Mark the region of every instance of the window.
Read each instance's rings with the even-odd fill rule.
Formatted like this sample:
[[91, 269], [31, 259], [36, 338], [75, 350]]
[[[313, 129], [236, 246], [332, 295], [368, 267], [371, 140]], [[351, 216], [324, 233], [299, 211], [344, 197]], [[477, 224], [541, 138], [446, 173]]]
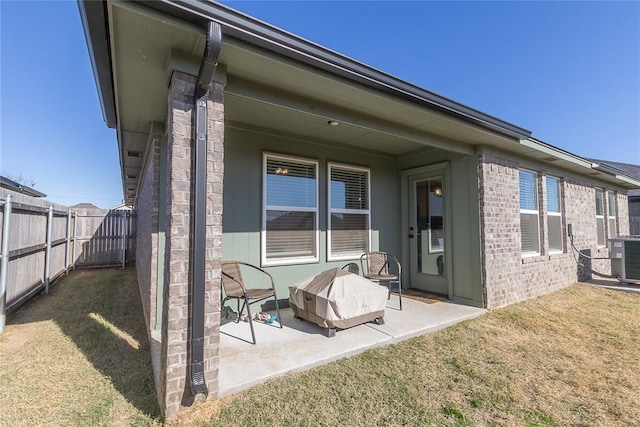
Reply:
[[540, 254], [539, 233], [539, 219], [537, 189], [537, 178], [535, 173], [520, 169], [519, 175], [520, 207], [520, 226], [521, 232], [522, 254], [526, 256], [536, 255]]
[[608, 202], [608, 220], [609, 238], [617, 237], [616, 224], [616, 213], [615, 194], [612, 190], [607, 192]]
[[547, 176], [546, 181], [547, 209], [548, 240], [550, 253], [563, 251], [563, 233], [561, 207], [560, 186], [560, 182], [558, 178]]
[[597, 247], [604, 247], [605, 245], [604, 207], [603, 198], [603, 190], [600, 188], [596, 188], [595, 191], [596, 216], [597, 238]]
[[328, 260], [337, 260], [358, 258], [364, 252], [368, 251], [370, 246], [370, 212], [369, 189], [369, 170], [365, 168], [329, 163], [329, 175], [328, 196], [329, 200], [328, 225]]
[[262, 246], [262, 265], [271, 265], [318, 262], [318, 163], [314, 161], [279, 155], [265, 154], [264, 159], [263, 203]]

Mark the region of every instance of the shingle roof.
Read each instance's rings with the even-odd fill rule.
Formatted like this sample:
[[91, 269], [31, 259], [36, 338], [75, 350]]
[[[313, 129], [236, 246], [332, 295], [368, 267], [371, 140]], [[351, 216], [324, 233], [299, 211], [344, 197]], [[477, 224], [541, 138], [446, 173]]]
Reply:
[[[620, 170], [623, 174], [635, 179], [640, 180], [640, 165], [631, 164], [605, 160], [593, 159], [589, 159], [594, 162], [608, 165]], [[628, 195], [632, 197], [640, 197], [640, 189], [634, 189], [628, 191]]]

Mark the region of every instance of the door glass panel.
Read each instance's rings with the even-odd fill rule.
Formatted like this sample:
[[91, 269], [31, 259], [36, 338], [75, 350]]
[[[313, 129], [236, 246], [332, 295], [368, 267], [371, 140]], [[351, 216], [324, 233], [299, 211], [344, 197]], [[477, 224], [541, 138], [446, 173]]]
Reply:
[[427, 180], [416, 182], [415, 193], [416, 200], [417, 250], [417, 256], [418, 272], [425, 274], [444, 276], [444, 247], [445, 243], [444, 228], [443, 189], [441, 177]]

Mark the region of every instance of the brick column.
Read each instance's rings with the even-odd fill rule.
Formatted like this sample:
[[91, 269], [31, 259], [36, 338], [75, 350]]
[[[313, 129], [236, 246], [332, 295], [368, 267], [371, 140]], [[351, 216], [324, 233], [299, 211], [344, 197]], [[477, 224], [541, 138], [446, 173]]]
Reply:
[[[182, 408], [193, 404], [193, 398], [188, 381], [188, 323], [190, 311], [189, 289], [191, 261], [190, 251], [192, 218], [192, 132], [194, 112], [194, 92], [196, 77], [174, 70], [168, 95], [167, 202], [164, 297], [162, 331], [161, 371], [159, 389], [159, 402], [165, 418], [169, 418]], [[222, 233], [222, 199], [224, 167], [224, 123], [223, 84], [215, 83], [209, 94], [208, 106], [207, 186], [205, 309], [205, 348], [204, 353], [205, 377], [210, 397], [216, 397], [218, 392], [220, 297], [219, 287]]]

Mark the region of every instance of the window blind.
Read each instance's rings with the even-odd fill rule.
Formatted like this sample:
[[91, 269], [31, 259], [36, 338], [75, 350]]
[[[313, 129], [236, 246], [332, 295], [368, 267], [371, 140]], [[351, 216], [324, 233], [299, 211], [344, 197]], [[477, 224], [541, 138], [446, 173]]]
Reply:
[[615, 194], [612, 190], [607, 192], [608, 204], [608, 222], [609, 238], [617, 237], [616, 222], [616, 215]]
[[606, 245], [605, 238], [605, 228], [604, 211], [603, 190], [599, 188], [595, 188], [596, 219], [597, 244], [600, 248]]
[[289, 263], [314, 261], [318, 259], [317, 194], [317, 163], [307, 160], [268, 155], [265, 155], [265, 192], [263, 248], [263, 263]]
[[351, 167], [344, 165], [329, 164], [329, 230], [330, 234], [328, 253], [328, 259], [346, 259], [358, 257], [364, 252], [369, 250], [370, 220], [369, 197], [369, 170], [360, 168]]
[[532, 255], [540, 253], [539, 224], [539, 217], [537, 199], [536, 174], [525, 170], [519, 170], [519, 177], [520, 205], [520, 221], [521, 241], [522, 251], [523, 255]]

